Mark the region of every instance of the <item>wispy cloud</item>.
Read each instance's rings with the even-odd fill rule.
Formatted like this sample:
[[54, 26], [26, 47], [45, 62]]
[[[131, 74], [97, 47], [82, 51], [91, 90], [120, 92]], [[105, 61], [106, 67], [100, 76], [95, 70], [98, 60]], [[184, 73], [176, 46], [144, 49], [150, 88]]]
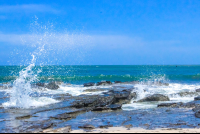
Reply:
[[55, 13], [59, 13], [59, 10], [56, 9], [51, 7], [52, 6], [40, 4], [24, 4], [22, 5], [1, 5], [0, 8], [0, 13], [9, 13], [22, 12], [26, 12], [30, 13], [35, 12], [46, 12]]

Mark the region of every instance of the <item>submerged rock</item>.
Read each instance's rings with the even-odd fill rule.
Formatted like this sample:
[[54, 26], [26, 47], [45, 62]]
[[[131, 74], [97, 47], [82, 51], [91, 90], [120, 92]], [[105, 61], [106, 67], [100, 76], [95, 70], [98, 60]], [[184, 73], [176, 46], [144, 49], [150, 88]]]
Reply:
[[139, 102], [153, 101], [170, 101], [169, 97], [161, 94], [156, 94], [146, 97], [145, 98], [138, 101]]
[[46, 88], [53, 90], [55, 90], [59, 88], [59, 86], [54, 82], [50, 82], [50, 83], [46, 85]]
[[91, 82], [89, 83], [85, 83], [83, 84], [85, 88], [86, 87], [95, 86], [95, 83]]

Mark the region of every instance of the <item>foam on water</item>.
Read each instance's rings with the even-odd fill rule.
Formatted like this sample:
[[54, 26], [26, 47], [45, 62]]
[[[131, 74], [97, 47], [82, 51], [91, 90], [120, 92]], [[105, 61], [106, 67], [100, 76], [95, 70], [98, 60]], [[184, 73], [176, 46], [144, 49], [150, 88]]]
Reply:
[[137, 101], [146, 97], [150, 95], [157, 94], [162, 94], [168, 96], [170, 99], [170, 101], [166, 101], [170, 103], [175, 102], [185, 102], [183, 103], [189, 102], [194, 100], [195, 94], [194, 95], [186, 96], [181, 96], [176, 93], [187, 92], [195, 92], [195, 89], [199, 89], [200, 87], [200, 85], [189, 84], [171, 83], [170, 82], [169, 86], [160, 86], [152, 84], [153, 85], [145, 84], [138, 84], [134, 85], [135, 89], [134, 93], [135, 92], [136, 92], [138, 96], [136, 100], [132, 100], [131, 103], [132, 104], [127, 104], [123, 105], [123, 109], [126, 110], [140, 109], [153, 108], [158, 107], [156, 106], [160, 103], [166, 103], [164, 102], [152, 102], [134, 103]]

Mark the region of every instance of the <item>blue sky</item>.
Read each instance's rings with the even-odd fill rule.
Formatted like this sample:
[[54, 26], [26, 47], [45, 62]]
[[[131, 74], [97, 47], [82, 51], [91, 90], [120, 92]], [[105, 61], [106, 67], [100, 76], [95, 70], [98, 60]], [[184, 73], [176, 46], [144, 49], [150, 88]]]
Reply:
[[36, 64], [51, 64], [74, 65], [142, 65], [148, 64], [152, 65], [185, 64], [200, 64], [200, 43], [200, 1], [196, 0], [119, 0], [45, 0], [41, 1], [37, 0], [0, 0], [0, 65], [19, 65], [28, 64], [31, 60], [31, 54], [35, 52], [45, 44], [43, 53], [38, 55]]

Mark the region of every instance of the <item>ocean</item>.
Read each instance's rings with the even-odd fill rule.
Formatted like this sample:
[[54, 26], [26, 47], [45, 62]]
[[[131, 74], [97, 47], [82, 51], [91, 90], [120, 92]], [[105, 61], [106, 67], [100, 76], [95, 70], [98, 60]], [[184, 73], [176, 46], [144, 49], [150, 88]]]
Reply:
[[[194, 99], [195, 94], [192, 94], [196, 89], [200, 88], [200, 66], [196, 65], [138, 65], [98, 65], [62, 66], [34, 66], [0, 66], [0, 84], [1, 82], [0, 96], [5, 97], [6, 95], [10, 97], [10, 99], [1, 99], [1, 104], [5, 107], [22, 107], [26, 108], [31, 107], [39, 107], [53, 103], [57, 103], [58, 102], [50, 97], [44, 97], [44, 94], [49, 94], [51, 95], [68, 93], [74, 96], [77, 96], [83, 94], [88, 94], [83, 91], [87, 89], [102, 88], [106, 89], [112, 88], [115, 86], [122, 86], [135, 88], [135, 92], [137, 92], [138, 96], [137, 100], [133, 100], [131, 104], [122, 105], [124, 110], [128, 110], [144, 108], [149, 108], [157, 106], [157, 103], [133, 103], [133, 102], [152, 94], [162, 94], [166, 95], [170, 98], [171, 102], [188, 102]], [[55, 81], [60, 83], [58, 90], [39, 90], [30, 86], [39, 82], [44, 83], [48, 83], [52, 81]], [[111, 86], [100, 86], [84, 87], [83, 84], [85, 83], [92, 82], [96, 83], [101, 81], [110, 81], [114, 84]], [[178, 94], [182, 92], [191, 92], [191, 94], [187, 94], [184, 95]], [[100, 94], [103, 92], [93, 92], [95, 93], [87, 93], [89, 94]], [[159, 85], [158, 82], [163, 83], [169, 83], [166, 85]], [[115, 81], [120, 81], [123, 82], [119, 84], [115, 84]], [[16, 104], [16, 100], [19, 101], [20, 99], [20, 103]], [[35, 95], [33, 98], [33, 94]]]

